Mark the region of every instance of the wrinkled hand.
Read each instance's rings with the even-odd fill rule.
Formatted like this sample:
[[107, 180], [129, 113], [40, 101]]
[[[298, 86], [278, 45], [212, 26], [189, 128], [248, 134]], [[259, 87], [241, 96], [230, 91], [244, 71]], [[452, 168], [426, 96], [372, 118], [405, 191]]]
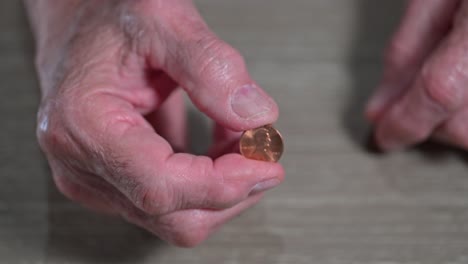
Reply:
[[402, 23], [394, 37], [389, 47], [386, 59], [386, 67], [382, 82], [376, 93], [369, 103], [367, 110], [368, 117], [375, 125], [375, 139], [382, 149], [387, 151], [396, 150], [419, 143], [431, 138], [448, 143], [468, 150], [468, 0], [411, 0]]
[[[257, 202], [264, 191], [278, 185], [284, 178], [283, 168], [278, 164], [249, 160], [236, 153], [229, 153], [213, 158], [182, 153], [175, 153], [174, 149], [184, 149], [185, 132], [183, 102], [176, 88], [180, 85], [197, 107], [216, 122], [215, 144], [220, 152], [219, 147], [236, 139], [240, 131], [275, 122], [278, 114], [277, 105], [249, 76], [243, 60], [239, 53], [216, 37], [208, 28], [189, 0], [109, 1], [75, 1], [72, 13], [63, 15], [51, 7], [44, 8], [42, 17], [52, 17], [42, 25], [33, 25], [38, 43], [37, 63], [43, 96], [38, 119], [38, 135], [41, 146], [48, 158], [57, 187], [68, 197], [92, 209], [119, 214], [129, 221], [145, 228], [165, 240], [180, 246], [193, 246], [201, 242], [219, 226]], [[50, 1], [60, 6], [60, 1]]]

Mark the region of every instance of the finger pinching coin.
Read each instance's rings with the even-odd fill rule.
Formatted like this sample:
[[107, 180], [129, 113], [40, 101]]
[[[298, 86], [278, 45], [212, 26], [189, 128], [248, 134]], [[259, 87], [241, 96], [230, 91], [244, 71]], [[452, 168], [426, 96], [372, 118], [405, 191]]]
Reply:
[[240, 151], [243, 156], [249, 159], [271, 162], [277, 162], [281, 157], [284, 150], [284, 145], [282, 137], [278, 130], [277, 130], [271, 125], [267, 125], [254, 129], [248, 130], [243, 133], [240, 140]]

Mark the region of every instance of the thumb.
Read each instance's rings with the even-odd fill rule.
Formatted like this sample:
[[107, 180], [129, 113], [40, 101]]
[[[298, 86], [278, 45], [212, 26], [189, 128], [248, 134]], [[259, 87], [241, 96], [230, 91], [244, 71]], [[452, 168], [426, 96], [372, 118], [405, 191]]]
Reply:
[[[274, 100], [252, 80], [247, 70], [243, 57], [233, 48], [218, 38], [208, 28], [192, 5], [190, 9], [184, 6], [184, 12], [174, 12], [176, 15], [170, 18], [177, 21], [164, 27], [171, 32], [166, 35], [166, 54], [163, 69], [175, 80], [179, 83], [188, 94], [196, 107], [222, 126], [237, 131], [249, 129], [276, 122], [278, 115], [278, 107]], [[182, 13], [191, 19], [178, 19], [177, 15]], [[186, 1], [183, 5], [189, 5]]]

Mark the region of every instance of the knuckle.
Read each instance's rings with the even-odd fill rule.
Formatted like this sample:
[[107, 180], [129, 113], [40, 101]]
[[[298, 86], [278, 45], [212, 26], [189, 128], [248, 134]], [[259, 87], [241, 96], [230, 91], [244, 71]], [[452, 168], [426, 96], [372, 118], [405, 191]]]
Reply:
[[203, 175], [205, 182], [210, 182], [211, 184], [209, 188], [207, 188], [207, 196], [209, 201], [206, 203], [211, 206], [217, 208], [227, 208], [231, 207], [236, 204], [247, 196], [242, 193], [242, 188], [238, 187], [238, 182], [230, 182], [222, 173], [218, 172], [214, 169], [214, 165], [212, 160], [207, 157], [200, 156], [192, 161], [193, 163], [191, 167], [202, 173], [199, 174]]
[[49, 119], [49, 117], [45, 117], [39, 121], [39, 125], [37, 131], [37, 136], [39, 144], [44, 151], [49, 151], [60, 146], [68, 145], [68, 138], [65, 129], [58, 124]]
[[195, 55], [195, 63], [201, 67], [198, 67], [200, 76], [217, 76], [220, 74], [227, 74], [235, 70], [239, 70], [239, 67], [243, 68], [245, 64], [244, 59], [238, 51], [226, 43], [215, 37], [207, 37], [201, 40], [200, 40], [195, 43], [196, 47], [194, 50], [198, 51]]
[[422, 89], [424, 94], [430, 101], [432, 103], [442, 111], [440, 112], [451, 112], [458, 108], [461, 102], [462, 97], [461, 90], [455, 85], [451, 79], [450, 74], [447, 74], [443, 71], [434, 70], [431, 68], [424, 67], [421, 74]]
[[137, 113], [127, 111], [123, 110], [115, 110], [104, 113], [96, 118], [95, 127], [91, 128], [97, 131], [102, 131], [102, 135], [105, 137], [121, 138], [125, 136], [129, 130], [146, 125], [146, 124], [142, 117]]
[[73, 122], [74, 118], [74, 113], [70, 110], [73, 107], [62, 99], [56, 99], [42, 105], [38, 113], [37, 120], [36, 135], [41, 148], [46, 151], [60, 147], [70, 145], [71, 141], [68, 128], [69, 122]]
[[168, 195], [164, 192], [158, 191], [143, 185], [139, 185], [131, 190], [130, 194], [132, 202], [133, 200], [134, 205], [141, 209], [145, 214], [150, 215], [162, 215], [168, 213], [172, 210], [170, 199], [168, 199]]
[[65, 176], [54, 174], [53, 177], [56, 186], [59, 191], [68, 198], [73, 201], [75, 201], [79, 199], [81, 195], [79, 186], [73, 183]]
[[[101, 88], [97, 88], [96, 90], [86, 94], [79, 98], [80, 101], [84, 102], [76, 109], [70, 115], [75, 115], [75, 123], [86, 129], [89, 138], [97, 142], [107, 142], [107, 139], [111, 138], [116, 140], [125, 137], [128, 131], [130, 131], [135, 128], [146, 127], [150, 128], [150, 126], [142, 115], [138, 111], [134, 111], [126, 107], [119, 106], [117, 107], [112, 105], [112, 103], [118, 95]], [[102, 105], [108, 106], [98, 108], [98, 106]], [[111, 148], [114, 146], [108, 146]]]
[[50, 150], [51, 146], [56, 145], [56, 142], [59, 142], [61, 137], [59, 133], [55, 130], [49, 129], [46, 131], [38, 131], [37, 134], [39, 144], [42, 150], [46, 151]]
[[216, 207], [221, 208], [229, 208], [233, 206], [239, 202], [247, 197], [247, 194], [244, 195], [239, 189], [229, 186], [225, 185], [227, 186], [218, 186], [220, 187], [216, 188], [214, 196], [213, 194], [214, 199], [215, 197]]
[[170, 243], [179, 247], [190, 248], [194, 247], [202, 243], [207, 239], [211, 232], [211, 227], [207, 223], [206, 219], [203, 219], [202, 215], [198, 212], [190, 213], [189, 217], [180, 215], [171, 217], [165, 220], [163, 224], [166, 233], [168, 237], [168, 240]]
[[187, 168], [189, 168], [192, 170], [199, 171], [199, 174], [206, 178], [207, 180], [213, 176], [213, 170], [214, 166], [213, 161], [211, 158], [204, 156], [194, 156], [196, 157], [191, 157], [190, 164]]

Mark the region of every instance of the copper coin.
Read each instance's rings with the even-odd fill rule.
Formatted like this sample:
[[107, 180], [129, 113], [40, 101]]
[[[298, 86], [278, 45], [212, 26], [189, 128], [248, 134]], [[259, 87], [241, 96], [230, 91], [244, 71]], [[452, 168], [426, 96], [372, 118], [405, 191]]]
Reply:
[[282, 137], [278, 131], [270, 125], [267, 125], [262, 127], [250, 130], [245, 131], [241, 137], [240, 142], [240, 151], [243, 156], [247, 158], [261, 161], [276, 162], [280, 159], [284, 149]]

